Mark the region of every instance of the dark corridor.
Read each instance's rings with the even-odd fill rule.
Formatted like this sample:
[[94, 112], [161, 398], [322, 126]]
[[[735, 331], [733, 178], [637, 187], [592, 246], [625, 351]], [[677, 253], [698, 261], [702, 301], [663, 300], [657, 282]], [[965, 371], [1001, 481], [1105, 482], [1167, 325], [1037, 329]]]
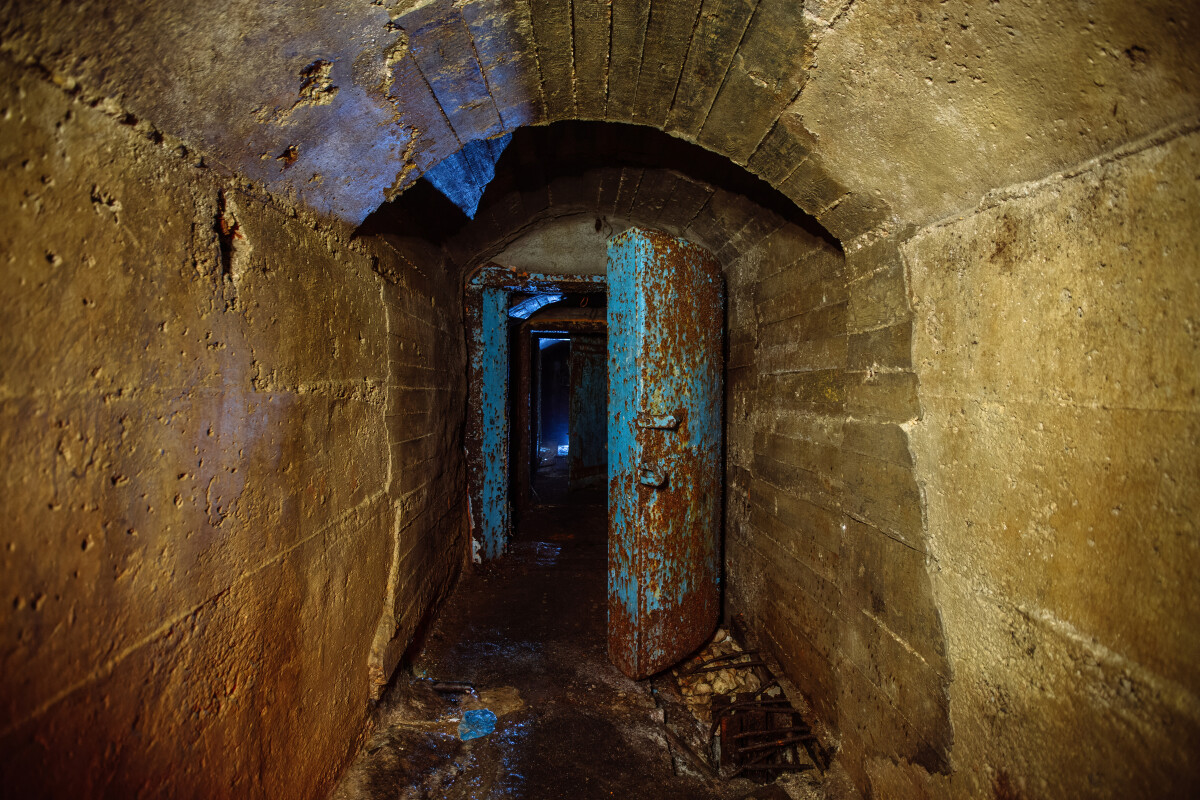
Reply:
[[[552, 332], [545, 335], [534, 331], [531, 349], [533, 378], [530, 398], [518, 397], [517, 403], [529, 403], [534, 447], [528, 456], [531, 485], [530, 502], [531, 506], [606, 505], [607, 481], [606, 369], [603, 335], [575, 335]], [[518, 413], [513, 421], [515, 430], [522, 422]]]
[[[572, 0], [385, 0], [179, 2], [13, 0], [0, 11], [0, 309], [0, 443], [5, 534], [0, 543], [0, 795], [25, 798], [326, 798], [364, 754], [340, 796], [473, 796], [711, 796], [717, 789], [665, 760], [672, 718], [657, 683], [719, 626], [735, 622], [827, 745], [826, 800], [1091, 797], [1133, 800], [1200, 796], [1200, 84], [1200, 2], [887, 2], [864, 0]], [[613, 426], [609, 560], [609, 631], [681, 630], [659, 599], [706, 612], [660, 663], [637, 651], [637, 685], [614, 674], [600, 644], [603, 508], [532, 496], [530, 410], [515, 409], [510, 367], [530, 355], [510, 298], [608, 292], [615, 353], [624, 303], [608, 266], [608, 243], [632, 229], [658, 231], [713, 254], [725, 286], [722, 421], [703, 427], [672, 386]], [[668, 502], [700, 428], [722, 435], [695, 496], [721, 525], [716, 548], [681, 545], [700, 525], [654, 526], [648, 517], [695, 506]], [[463, 742], [456, 727], [472, 703], [499, 715], [492, 733]], [[421, 676], [476, 681], [475, 695], [439, 695]], [[696, 371], [651, 356], [658, 388]], [[683, 563], [704, 565], [705, 582], [651, 573]], [[692, 313], [697, 292], [681, 290], [654, 308]], [[690, 674], [696, 698], [720, 694], [717, 681]]]
[[[655, 800], [816, 797], [816, 773], [792, 773], [765, 787], [741, 777], [725, 780], [708, 776], [684, 762], [667, 726], [671, 713], [657, 681], [627, 679], [608, 658], [605, 649], [606, 515], [603, 506], [574, 504], [537, 508], [519, 522], [511, 548], [504, 558], [465, 573], [414, 657], [409, 670], [399, 672], [377, 711], [375, 729], [333, 796], [333, 800], [364, 800], [378, 798], [623, 798]], [[470, 713], [486, 709], [495, 715], [494, 731], [464, 742], [461, 728]]]

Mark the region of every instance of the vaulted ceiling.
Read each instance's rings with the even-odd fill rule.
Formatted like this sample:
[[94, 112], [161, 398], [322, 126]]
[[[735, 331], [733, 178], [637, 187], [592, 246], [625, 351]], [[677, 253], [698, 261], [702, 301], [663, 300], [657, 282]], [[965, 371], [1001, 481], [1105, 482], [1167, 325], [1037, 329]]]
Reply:
[[144, 120], [203, 153], [211, 164], [354, 225], [466, 143], [564, 119], [602, 120], [650, 126], [702, 146], [765, 179], [842, 240], [883, 222], [924, 224], [976, 205], [988, 190], [1045, 176], [1151, 132], [1198, 109], [1200, 87], [1186, 2], [1073, 3], [1002, 0], [954, 0], [937, 4], [852, 0], [575, 0], [359, 0], [213, 3], [25, 2], [6, 18], [0, 50], [38, 65], [60, 84], [133, 120]]

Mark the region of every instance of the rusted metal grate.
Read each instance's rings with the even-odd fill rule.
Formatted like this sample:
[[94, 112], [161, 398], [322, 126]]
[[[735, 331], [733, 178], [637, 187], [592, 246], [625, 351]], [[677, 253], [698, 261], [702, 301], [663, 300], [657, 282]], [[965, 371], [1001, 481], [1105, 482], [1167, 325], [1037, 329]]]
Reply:
[[[663, 711], [677, 766], [711, 777], [741, 777], [763, 783], [771, 782], [782, 772], [825, 771], [831, 754], [823, 749], [815, 732], [791, 702], [771, 670], [772, 659], [756, 650], [744, 649], [732, 633], [719, 629], [711, 641], [693, 658], [673, 671], [674, 680], [659, 681], [654, 691]], [[732, 630], [740, 628], [735, 617]]]
[[752, 779], [772, 780], [779, 772], [808, 770], [820, 766], [820, 755], [816, 737], [801, 717], [782, 696], [772, 697], [767, 693], [776, 688], [772, 683], [758, 692], [714, 697], [712, 706], [713, 720], [709, 735], [715, 738], [713, 747], [721, 776], [728, 778], [743, 774]]

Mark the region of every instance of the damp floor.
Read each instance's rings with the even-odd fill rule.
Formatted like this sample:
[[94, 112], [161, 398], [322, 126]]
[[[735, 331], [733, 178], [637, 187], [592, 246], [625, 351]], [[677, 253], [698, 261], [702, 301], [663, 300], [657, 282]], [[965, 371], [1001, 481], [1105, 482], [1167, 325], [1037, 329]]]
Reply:
[[[574, 504], [538, 508], [519, 523], [509, 554], [496, 563], [468, 568], [436, 619], [417, 654], [389, 688], [378, 709], [373, 731], [331, 797], [335, 800], [365, 800], [369, 798], [643, 798], [659, 800], [813, 797], [810, 788], [785, 783], [762, 786], [743, 779], [707, 779], [676, 768], [649, 681], [631, 682], [608, 661], [605, 648], [606, 522], [604, 506]], [[497, 716], [492, 733], [465, 742], [459, 738], [459, 722], [467, 711], [486, 708]], [[432, 681], [471, 683], [474, 694], [448, 694], [434, 690]]]

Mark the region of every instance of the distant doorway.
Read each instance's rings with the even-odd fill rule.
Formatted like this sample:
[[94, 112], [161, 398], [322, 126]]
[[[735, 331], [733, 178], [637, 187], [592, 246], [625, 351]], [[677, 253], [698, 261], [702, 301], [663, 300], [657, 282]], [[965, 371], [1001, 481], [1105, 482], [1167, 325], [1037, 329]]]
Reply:
[[[607, 497], [607, 344], [603, 331], [575, 332], [557, 329], [575, 327], [568, 321], [561, 321], [549, 332], [533, 329], [529, 334], [531, 359], [519, 365], [530, 372], [529, 398], [518, 396], [515, 423], [519, 440], [524, 428], [520, 413], [528, 406], [530, 450], [515, 453], [514, 463], [528, 470], [529, 492], [519, 505], [519, 514], [537, 506], [604, 505]], [[526, 381], [518, 379], [517, 386], [522, 388]]]
[[[466, 283], [466, 301], [469, 336], [468, 475], [474, 561], [497, 559], [509, 544], [514, 517], [530, 509], [534, 501], [532, 476], [542, 465], [542, 448], [553, 443], [548, 473], [552, 473], [560, 447], [569, 488], [571, 472], [570, 371], [570, 340], [580, 336], [604, 336], [607, 324], [605, 315], [606, 279], [604, 275], [553, 275], [522, 273], [495, 265], [486, 265]], [[552, 347], [558, 339], [566, 340], [566, 370], [559, 370], [559, 380], [568, 384], [561, 400], [568, 418], [566, 427], [541, 426], [546, 413], [539, 401], [542, 374], [541, 341]], [[606, 444], [592, 440], [592, 434], [578, 432], [574, 438], [583, 437], [581, 453], [594, 457], [597, 446], [602, 453]], [[588, 463], [576, 462], [576, 480], [587, 480]], [[600, 467], [590, 477], [595, 490]], [[585, 384], [595, 386], [598, 379], [593, 375]], [[582, 407], [603, 413], [585, 402]]]

